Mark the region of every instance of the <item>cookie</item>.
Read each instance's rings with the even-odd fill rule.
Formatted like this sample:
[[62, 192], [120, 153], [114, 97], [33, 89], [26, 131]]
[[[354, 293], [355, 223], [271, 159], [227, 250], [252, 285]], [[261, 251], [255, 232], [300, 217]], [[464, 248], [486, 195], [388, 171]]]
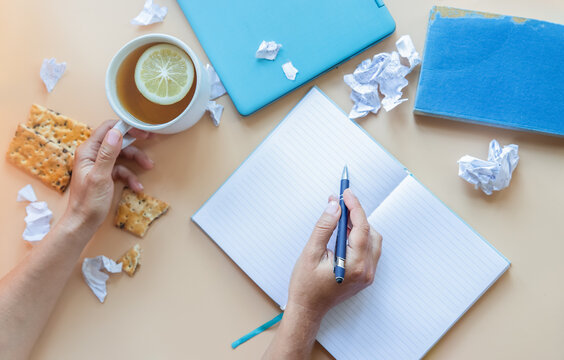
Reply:
[[125, 253], [116, 263], [122, 263], [122, 270], [130, 276], [133, 276], [137, 269], [138, 265], [140, 265], [140, 261], [141, 249], [139, 244], [136, 244]]
[[41, 106], [33, 103], [30, 110], [29, 119], [26, 125], [36, 131], [47, 139], [59, 145], [69, 151], [73, 157], [76, 149], [79, 145], [90, 137], [92, 131], [89, 126]]
[[118, 205], [115, 221], [115, 226], [128, 231], [142, 238], [147, 231], [150, 224], [165, 213], [169, 207], [167, 203], [142, 193], [136, 193], [127, 187], [125, 187], [122, 193], [121, 199]]
[[66, 149], [60, 147], [37, 132], [25, 125], [20, 124], [17, 129], [15, 135], [10, 144], [6, 159], [30, 174], [39, 178], [41, 181], [62, 193], [67, 187], [70, 181], [72, 170], [72, 156]]

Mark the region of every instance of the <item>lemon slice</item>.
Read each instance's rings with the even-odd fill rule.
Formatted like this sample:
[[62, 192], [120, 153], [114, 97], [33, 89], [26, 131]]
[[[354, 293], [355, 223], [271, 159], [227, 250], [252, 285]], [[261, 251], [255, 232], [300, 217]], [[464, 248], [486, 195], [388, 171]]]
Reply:
[[149, 48], [142, 54], [137, 63], [135, 70], [135, 82], [138, 89], [143, 96], [152, 102], [162, 105], [168, 105], [173, 104], [183, 99], [190, 89], [194, 80], [194, 68], [191, 60], [184, 51], [174, 45], [166, 44], [159, 44]]

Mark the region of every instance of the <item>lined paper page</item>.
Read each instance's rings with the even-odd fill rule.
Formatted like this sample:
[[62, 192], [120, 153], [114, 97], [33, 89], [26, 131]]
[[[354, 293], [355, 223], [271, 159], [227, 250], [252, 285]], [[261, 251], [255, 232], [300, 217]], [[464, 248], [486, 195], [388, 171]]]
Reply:
[[[369, 218], [371, 225], [383, 235], [383, 249], [373, 285], [331, 311], [324, 320], [317, 339], [338, 359], [420, 359], [509, 266], [509, 262], [453, 213], [413, 177], [408, 176], [372, 214]], [[347, 341], [340, 342], [342, 334], [347, 334]]]
[[289, 280], [295, 262], [308, 239], [315, 223], [327, 204], [328, 196], [339, 192], [340, 179], [344, 164], [348, 164], [352, 188], [368, 212], [373, 211], [407, 174], [403, 166], [388, 154], [317, 89], [313, 88], [297, 106], [213, 196], [204, 205], [192, 218], [274, 301], [281, 305], [286, 305]]

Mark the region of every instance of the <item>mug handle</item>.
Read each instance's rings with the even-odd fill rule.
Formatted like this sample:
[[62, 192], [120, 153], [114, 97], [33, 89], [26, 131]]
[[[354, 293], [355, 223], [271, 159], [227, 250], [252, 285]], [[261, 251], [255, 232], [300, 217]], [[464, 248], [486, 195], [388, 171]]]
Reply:
[[123, 149], [131, 144], [135, 141], [134, 137], [130, 135], [127, 135], [127, 132], [132, 129], [132, 126], [126, 123], [122, 120], [120, 120], [114, 125], [113, 129], [116, 129], [121, 132], [122, 136], [123, 136], [122, 149]]

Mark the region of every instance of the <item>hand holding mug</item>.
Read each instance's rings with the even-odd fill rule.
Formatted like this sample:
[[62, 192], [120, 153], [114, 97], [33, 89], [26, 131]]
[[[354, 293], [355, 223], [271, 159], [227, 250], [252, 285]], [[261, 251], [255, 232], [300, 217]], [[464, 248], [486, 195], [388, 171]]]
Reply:
[[[121, 120], [113, 127], [119, 130], [124, 136], [122, 147], [126, 147], [133, 142], [135, 138], [125, 135], [133, 128], [153, 133], [168, 134], [177, 133], [189, 128], [199, 121], [205, 112], [206, 105], [209, 100], [210, 86], [207, 71], [194, 52], [184, 43], [178, 39], [169, 35], [161, 34], [149, 34], [138, 37], [129, 42], [120, 49], [111, 61], [106, 74], [106, 94], [112, 108]], [[194, 80], [185, 98], [174, 104], [166, 105], [153, 104], [155, 109], [149, 111], [156, 112], [163, 119], [163, 123], [156, 123], [151, 119], [144, 118], [151, 104], [139, 91], [137, 87], [129, 85], [129, 82], [134, 83], [134, 68], [139, 58], [143, 56], [143, 51], [157, 44], [171, 44], [185, 53], [193, 65], [193, 72]], [[177, 108], [177, 116], [167, 118], [166, 114], [170, 113], [171, 107]], [[138, 91], [139, 98], [135, 101], [127, 100], [131, 96], [136, 96]], [[126, 78], [125, 82], [122, 78]]]

